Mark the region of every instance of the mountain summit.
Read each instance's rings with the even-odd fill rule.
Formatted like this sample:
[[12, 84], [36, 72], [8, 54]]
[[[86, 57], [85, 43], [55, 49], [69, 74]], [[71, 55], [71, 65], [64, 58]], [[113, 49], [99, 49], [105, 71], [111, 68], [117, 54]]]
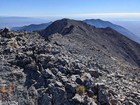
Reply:
[[48, 27], [43, 31], [42, 30], [41, 34], [47, 36], [52, 34], [57, 33], [64, 35], [72, 33], [77, 30], [75, 29], [78, 29], [77, 31], [78, 31], [80, 30], [78, 28], [84, 27], [85, 23], [81, 22], [83, 21], [78, 21], [67, 19], [61, 19], [63, 20], [58, 20], [54, 22]]
[[[140, 66], [140, 53], [139, 55], [140, 49], [140, 45], [128, 38], [114, 30], [110, 28], [97, 28], [87, 24], [81, 21], [72, 20], [68, 19], [64, 19], [56, 21], [44, 30], [40, 32], [41, 35], [45, 37], [47, 37], [49, 36], [57, 33], [63, 35], [65, 38], [72, 39], [76, 42], [79, 43], [84, 46], [92, 47], [96, 47], [101, 51], [114, 56], [120, 60], [125, 61], [123, 62], [128, 62], [131, 64], [135, 65]], [[90, 53], [93, 54], [94, 51]], [[84, 50], [83, 52], [85, 52]], [[61, 44], [61, 41], [60, 42]]]

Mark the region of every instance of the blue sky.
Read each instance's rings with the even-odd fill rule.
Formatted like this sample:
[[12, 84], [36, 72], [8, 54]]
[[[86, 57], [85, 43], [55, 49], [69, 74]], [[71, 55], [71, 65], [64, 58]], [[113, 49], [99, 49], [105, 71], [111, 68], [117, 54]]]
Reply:
[[34, 17], [59, 17], [78, 18], [89, 18], [93, 17], [97, 18], [124, 19], [128, 19], [135, 20], [140, 19], [140, 0], [0, 0], [0, 16], [15, 16]]

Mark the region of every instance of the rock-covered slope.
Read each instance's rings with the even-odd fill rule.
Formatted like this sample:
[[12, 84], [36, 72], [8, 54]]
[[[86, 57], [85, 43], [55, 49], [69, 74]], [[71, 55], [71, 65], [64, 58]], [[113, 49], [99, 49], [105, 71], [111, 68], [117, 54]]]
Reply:
[[[139, 105], [140, 101], [140, 89], [139, 91], [140, 70], [137, 63], [133, 62], [123, 61], [123, 62], [119, 59], [119, 56], [114, 55], [113, 56], [114, 52], [109, 52], [110, 46], [102, 45], [99, 39], [102, 38], [96, 32], [104, 33], [104, 35], [102, 43], [105, 44], [111, 44], [103, 41], [109, 41], [113, 38], [112, 32], [117, 33], [111, 29], [97, 29], [88, 25], [84, 23], [71, 20], [64, 19], [56, 22], [41, 33], [43, 37], [37, 33], [31, 32], [17, 32], [9, 31], [8, 29], [0, 30], [0, 82], [1, 80], [0, 89], [0, 93], [1, 103], [11, 104], [18, 105], [132, 105]], [[139, 45], [124, 37], [123, 36], [123, 40], [129, 41], [130, 45], [137, 47]], [[112, 38], [109, 40], [107, 40], [107, 34]], [[94, 35], [98, 38], [95, 39], [90, 35]], [[118, 32], [116, 36], [117, 38]], [[122, 38], [120, 34], [120, 38]], [[132, 64], [131, 66], [128, 64]]]
[[94, 26], [98, 28], [105, 28], [109, 27], [117, 31], [127, 37], [139, 43], [140, 43], [140, 38], [131, 32], [127, 29], [123, 27], [112, 23], [108, 21], [104, 21], [99, 19], [87, 19], [82, 21], [90, 25]]

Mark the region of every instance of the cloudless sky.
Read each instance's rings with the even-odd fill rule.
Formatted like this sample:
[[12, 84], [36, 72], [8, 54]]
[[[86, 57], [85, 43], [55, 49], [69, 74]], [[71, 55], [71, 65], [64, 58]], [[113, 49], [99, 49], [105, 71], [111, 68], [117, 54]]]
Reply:
[[87, 18], [94, 17], [101, 18], [99, 17], [108, 18], [118, 18], [139, 19], [140, 17], [140, 0], [0, 0], [0, 16], [15, 16], [34, 17], [80, 17], [78, 18], [87, 17]]

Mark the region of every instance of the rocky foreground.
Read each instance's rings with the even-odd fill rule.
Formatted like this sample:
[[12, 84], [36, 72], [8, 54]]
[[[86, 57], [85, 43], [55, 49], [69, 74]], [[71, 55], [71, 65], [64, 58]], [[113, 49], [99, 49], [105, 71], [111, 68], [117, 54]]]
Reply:
[[87, 51], [91, 49], [91, 52], [94, 51], [94, 53], [92, 56], [85, 51], [84, 54], [81, 54], [83, 47], [73, 40], [68, 39], [60, 34], [54, 34], [47, 38], [47, 39], [34, 32], [26, 33], [28, 32], [15, 32], [5, 29], [0, 31], [0, 102], [4, 105], [140, 105], [140, 68], [136, 66], [129, 66], [127, 63], [123, 64], [112, 56], [105, 53], [101, 51], [98, 48], [94, 49], [86, 47]]

